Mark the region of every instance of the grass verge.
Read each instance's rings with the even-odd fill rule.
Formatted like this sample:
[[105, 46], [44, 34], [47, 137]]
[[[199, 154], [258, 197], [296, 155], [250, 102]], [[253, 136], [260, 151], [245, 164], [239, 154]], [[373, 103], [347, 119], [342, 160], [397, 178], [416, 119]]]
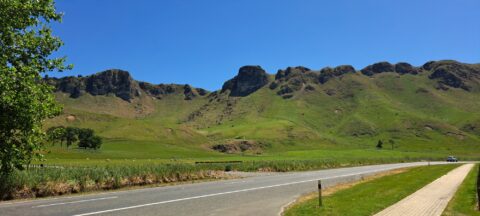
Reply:
[[407, 158], [396, 160], [381, 158], [374, 158], [372, 159], [350, 159], [350, 161], [321, 159], [313, 160], [285, 160], [263, 161], [245, 161], [241, 163], [230, 164], [220, 163], [206, 164], [180, 163], [166, 164], [168, 163], [141, 163], [137, 164], [117, 163], [109, 165], [104, 164], [84, 166], [75, 166], [63, 165], [29, 169], [22, 171], [16, 171], [7, 178], [0, 180], [0, 200], [6, 200], [52, 196], [93, 191], [117, 189], [127, 187], [189, 181], [195, 180], [223, 178], [223, 171], [227, 170], [246, 171], [270, 171], [279, 172], [313, 170], [341, 167], [391, 163], [400, 162], [415, 161], [415, 159]]
[[479, 164], [477, 164], [470, 172], [465, 179], [450, 202], [445, 210], [442, 215], [447, 216], [453, 216], [480, 215], [477, 204], [476, 185], [477, 176], [479, 171]]
[[285, 212], [284, 216], [313, 215], [371, 215], [397, 202], [458, 166], [459, 165], [436, 165], [432, 166], [415, 167], [406, 172], [384, 177], [359, 184], [347, 189], [339, 191], [323, 198], [323, 207], [318, 208], [318, 196], [311, 199], [293, 206]]

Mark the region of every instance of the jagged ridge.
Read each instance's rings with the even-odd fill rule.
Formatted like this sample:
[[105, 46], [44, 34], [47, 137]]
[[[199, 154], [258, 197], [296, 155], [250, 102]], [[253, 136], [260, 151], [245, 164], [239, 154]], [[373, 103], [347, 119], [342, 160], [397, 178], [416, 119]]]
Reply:
[[[322, 85], [332, 79], [339, 78], [347, 74], [359, 74], [372, 77], [377, 74], [390, 72], [402, 75], [417, 75], [423, 73], [430, 73], [428, 78], [437, 81], [437, 89], [446, 90], [450, 88], [457, 88], [469, 91], [480, 84], [480, 66], [476, 64], [467, 64], [449, 60], [443, 61], [430, 61], [419, 67], [415, 67], [410, 64], [403, 62], [392, 64], [388, 62], [379, 62], [368, 66], [358, 71], [352, 65], [343, 65], [332, 68], [328, 67], [315, 71], [302, 66], [290, 67], [279, 71], [274, 75], [275, 79], [271, 81], [266, 71], [259, 66], [244, 66], [239, 69], [238, 75], [224, 83], [220, 92], [232, 97], [245, 97], [267, 85], [279, 95], [285, 98], [291, 98], [296, 91], [313, 91], [316, 85]], [[156, 85], [146, 82], [135, 81], [127, 71], [116, 69], [112, 69], [85, 77], [78, 77], [48, 78], [47, 82], [54, 86], [56, 91], [69, 93], [71, 98], [77, 98], [87, 93], [93, 95], [103, 95], [112, 94], [127, 101], [144, 94], [159, 99], [171, 94], [183, 94], [186, 100], [190, 100], [196, 97], [208, 95], [209, 91], [199, 88], [194, 88], [187, 84], [183, 85], [175, 84], [162, 84]]]
[[60, 78], [46, 78], [46, 81], [55, 87], [55, 91], [67, 93], [73, 98], [77, 98], [87, 93], [93, 95], [105, 95], [112, 94], [126, 101], [129, 101], [144, 94], [159, 99], [167, 95], [174, 94], [183, 94], [186, 100], [190, 100], [198, 96], [203, 96], [207, 94], [207, 90], [199, 88], [194, 88], [187, 84], [186, 85], [170, 84], [162, 84], [156, 85], [145, 82], [140, 82], [133, 79], [128, 71], [116, 69], [112, 69], [101, 72], [85, 77], [80, 76], [76, 77], [71, 76]]

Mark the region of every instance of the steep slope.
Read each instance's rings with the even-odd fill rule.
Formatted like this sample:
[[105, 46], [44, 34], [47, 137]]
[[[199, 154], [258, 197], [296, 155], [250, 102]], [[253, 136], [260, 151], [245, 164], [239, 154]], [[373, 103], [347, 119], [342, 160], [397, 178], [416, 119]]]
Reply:
[[[185, 85], [155, 85], [134, 80], [123, 72], [115, 75], [108, 71], [87, 77], [77, 78], [48, 79], [56, 88], [59, 101], [65, 105], [64, 115], [50, 121], [48, 126], [58, 124], [92, 127], [109, 140], [105, 148], [117, 149], [119, 145], [126, 151], [136, 152], [135, 148], [153, 149], [153, 146], [163, 146], [161, 151], [150, 151], [152, 158], [156, 155], [188, 157], [192, 154], [213, 155], [221, 154], [209, 149], [214, 145], [234, 142], [230, 140], [249, 140], [253, 143], [261, 143], [264, 152], [277, 152], [289, 150], [316, 149], [343, 149], [374, 148], [377, 141], [381, 139], [387, 148], [403, 151], [441, 152], [446, 154], [477, 155], [480, 150], [480, 66], [452, 61], [427, 62], [419, 68], [406, 63], [391, 64], [387, 62], [376, 63], [358, 71], [349, 65], [313, 70], [299, 66], [279, 70], [275, 76], [269, 75], [259, 66], [247, 66], [240, 68], [238, 75], [224, 84], [222, 90], [211, 92]], [[128, 152], [117, 152], [119, 156]]]

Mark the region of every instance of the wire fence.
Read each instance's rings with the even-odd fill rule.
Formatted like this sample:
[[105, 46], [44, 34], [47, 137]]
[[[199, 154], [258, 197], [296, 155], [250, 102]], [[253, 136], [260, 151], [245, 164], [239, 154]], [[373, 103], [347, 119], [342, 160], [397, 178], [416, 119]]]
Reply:
[[28, 164], [30, 165], [25, 165], [25, 167], [28, 171], [30, 169], [34, 169], [51, 168], [64, 168], [63, 166], [52, 164], [47, 164], [49, 165], [43, 164]]

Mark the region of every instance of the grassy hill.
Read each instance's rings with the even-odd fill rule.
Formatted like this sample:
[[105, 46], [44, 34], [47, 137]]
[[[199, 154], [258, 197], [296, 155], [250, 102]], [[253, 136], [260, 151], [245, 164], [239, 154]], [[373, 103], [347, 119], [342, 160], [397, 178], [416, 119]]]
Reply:
[[[45, 127], [60, 125], [92, 128], [106, 140], [100, 151], [69, 149], [58, 146], [48, 147], [47, 162], [83, 162], [108, 159], [117, 160], [208, 160], [240, 159], [245, 160], [267, 160], [335, 158], [416, 157], [443, 157], [451, 154], [466, 158], [478, 158], [480, 151], [480, 71], [478, 66], [449, 61], [428, 63], [421, 67], [412, 67], [413, 72], [404, 73], [395, 65], [379, 69], [374, 65], [361, 71], [345, 72], [344, 67], [314, 71], [302, 67], [290, 68], [278, 72], [275, 76], [266, 74], [255, 67], [241, 70], [238, 76], [227, 82], [221, 90], [210, 93], [198, 94], [189, 92], [187, 86], [176, 85], [170, 88], [152, 85], [148, 89], [132, 85], [137, 93], [127, 99], [119, 97], [118, 88], [112, 93], [88, 93], [88, 82], [85, 93], [75, 98], [65, 90], [56, 92], [58, 101], [64, 105], [64, 114], [47, 122]], [[211, 150], [216, 145], [238, 150], [229, 154]], [[375, 148], [378, 139], [384, 142], [382, 151]], [[240, 145], [245, 151], [239, 150]]]

